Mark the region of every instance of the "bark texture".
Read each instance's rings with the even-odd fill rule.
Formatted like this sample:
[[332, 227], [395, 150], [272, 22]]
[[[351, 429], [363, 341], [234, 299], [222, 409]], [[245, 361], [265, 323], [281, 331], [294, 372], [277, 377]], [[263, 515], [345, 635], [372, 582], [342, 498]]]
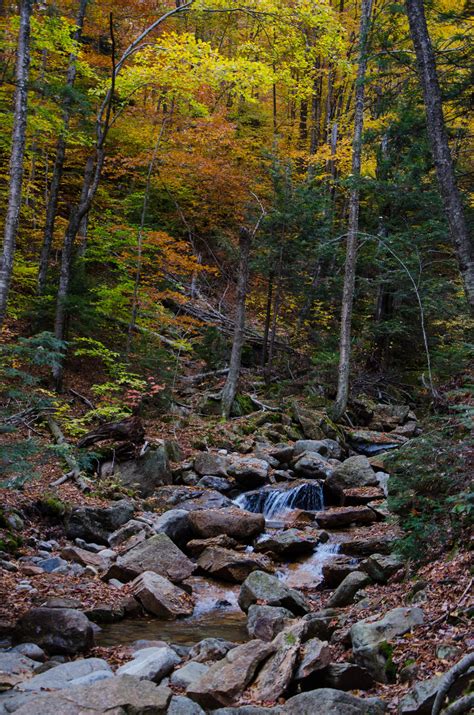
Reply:
[[16, 56], [16, 64], [15, 79], [16, 85], [14, 105], [12, 144], [9, 171], [10, 178], [8, 200], [4, 231], [4, 238], [2, 254], [0, 261], [0, 328], [5, 317], [13, 267], [16, 239], [18, 228], [22, 194], [28, 103], [27, 99], [30, 62], [30, 22], [32, 10], [32, 0], [21, 0], [20, 5], [20, 24]]
[[474, 245], [468, 229], [460, 193], [457, 186], [443, 113], [441, 94], [436, 67], [435, 57], [428, 30], [424, 10], [423, 0], [405, 0], [411, 34], [417, 59], [417, 63], [424, 96], [427, 130], [445, 212], [448, 220], [451, 236], [471, 313], [474, 313]]
[[362, 0], [361, 9], [357, 80], [356, 78], [354, 129], [352, 153], [352, 176], [353, 186], [350, 193], [349, 204], [349, 213], [343, 293], [342, 304], [337, 396], [333, 411], [335, 419], [339, 419], [346, 410], [349, 392], [350, 359], [351, 349], [351, 327], [356, 273], [359, 215], [359, 182], [361, 169], [362, 140], [365, 91], [365, 80], [367, 65], [367, 56], [366, 51], [372, 4], [372, 0]]

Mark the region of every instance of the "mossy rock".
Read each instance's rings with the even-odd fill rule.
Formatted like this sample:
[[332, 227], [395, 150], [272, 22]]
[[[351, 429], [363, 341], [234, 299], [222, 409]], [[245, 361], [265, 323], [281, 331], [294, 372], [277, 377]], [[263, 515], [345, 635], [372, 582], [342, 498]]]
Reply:
[[69, 505], [54, 495], [50, 494], [51, 495], [46, 495], [37, 501], [37, 509], [45, 516], [54, 520], [61, 520], [69, 513]]
[[393, 654], [394, 650], [392, 645], [386, 641], [384, 641], [379, 644], [379, 651], [385, 659], [385, 672], [388, 682], [394, 682], [396, 678], [397, 672], [397, 667], [393, 659]]
[[241, 394], [237, 394], [233, 401], [231, 413], [231, 417], [239, 417], [247, 415], [252, 413], [255, 409], [254, 404], [251, 399], [248, 395]]
[[0, 537], [0, 551], [12, 554], [16, 554], [23, 543], [23, 540], [21, 536], [6, 533]]

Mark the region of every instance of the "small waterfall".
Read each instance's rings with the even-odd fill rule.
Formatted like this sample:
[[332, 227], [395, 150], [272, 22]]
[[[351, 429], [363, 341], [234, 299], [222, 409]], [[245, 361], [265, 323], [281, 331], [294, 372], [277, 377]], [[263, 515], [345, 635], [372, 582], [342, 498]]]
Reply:
[[267, 520], [272, 518], [279, 514], [292, 509], [301, 509], [309, 511], [321, 511], [324, 507], [322, 485], [315, 480], [310, 483], [303, 483], [289, 489], [280, 489], [276, 488], [268, 489], [262, 489], [255, 492], [250, 492], [242, 494], [235, 499], [234, 503], [241, 508], [256, 513], [262, 513]]

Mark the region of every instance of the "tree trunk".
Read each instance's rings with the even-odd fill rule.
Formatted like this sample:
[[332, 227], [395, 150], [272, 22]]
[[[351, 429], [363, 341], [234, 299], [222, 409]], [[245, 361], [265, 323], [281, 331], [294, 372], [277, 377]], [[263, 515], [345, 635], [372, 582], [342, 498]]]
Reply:
[[237, 291], [237, 310], [236, 315], [233, 341], [228, 375], [223, 389], [221, 398], [222, 412], [223, 417], [229, 418], [232, 406], [237, 390], [241, 364], [241, 356], [244, 339], [245, 317], [245, 306], [248, 286], [249, 266], [249, 261], [251, 238], [250, 232], [245, 228], [241, 228], [239, 239], [240, 258]]
[[346, 410], [349, 392], [350, 357], [351, 347], [351, 325], [356, 273], [357, 251], [357, 241], [359, 214], [359, 184], [361, 169], [362, 140], [365, 88], [365, 79], [367, 64], [366, 48], [372, 4], [372, 0], [361, 0], [361, 8], [358, 67], [356, 82], [354, 128], [352, 156], [352, 180], [353, 184], [349, 199], [349, 215], [347, 236], [345, 270], [342, 302], [337, 396], [333, 411], [334, 418], [339, 419]]
[[267, 360], [268, 344], [268, 340], [270, 327], [271, 315], [272, 300], [273, 294], [273, 287], [274, 273], [272, 269], [269, 273], [267, 295], [265, 320], [263, 340], [263, 346], [262, 350], [261, 365], [264, 369]]
[[0, 261], [0, 329], [3, 324], [6, 312], [9, 291], [11, 280], [21, 204], [27, 122], [28, 96], [28, 84], [30, 61], [30, 21], [32, 9], [32, 0], [20, 0], [20, 24], [16, 56], [16, 69], [15, 80], [16, 84], [11, 155], [9, 169], [9, 189], [7, 209], [5, 221], [3, 249]]
[[425, 18], [423, 0], [405, 0], [411, 33], [417, 59], [418, 68], [424, 96], [427, 130], [442, 198], [466, 295], [470, 309], [474, 314], [474, 244], [469, 233], [461, 198], [457, 185], [444, 119], [441, 96], [436, 67], [435, 57]]
[[[51, 247], [53, 238], [59, 193], [59, 189], [63, 171], [66, 147], [66, 137], [70, 122], [72, 105], [69, 93], [64, 102], [62, 121], [63, 127], [58, 139], [56, 147], [56, 154], [49, 194], [43, 238], [43, 242], [40, 257], [38, 276], [38, 294], [42, 296], [45, 288]], [[80, 3], [76, 20], [76, 29], [73, 39], [78, 43], [81, 37], [88, 0], [80, 0]], [[75, 82], [77, 71], [76, 61], [78, 57], [73, 52], [70, 56], [66, 82], [66, 87], [71, 90]]]

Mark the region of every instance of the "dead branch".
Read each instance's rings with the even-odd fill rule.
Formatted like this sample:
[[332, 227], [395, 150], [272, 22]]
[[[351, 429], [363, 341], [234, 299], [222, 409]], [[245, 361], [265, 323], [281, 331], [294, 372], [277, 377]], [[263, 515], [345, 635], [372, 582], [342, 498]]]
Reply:
[[431, 715], [439, 715], [441, 711], [444, 701], [448, 692], [459, 676], [467, 672], [474, 664], [474, 652], [473, 652], [466, 655], [442, 676], [435, 700], [432, 706]]
[[248, 396], [252, 402], [254, 404], [262, 410], [265, 411], [275, 412], [279, 412], [280, 408], [267, 405], [258, 400], [255, 395], [251, 395], [247, 393], [246, 392], [246, 396]]
[[92, 410], [96, 410], [96, 407], [89, 399], [78, 392], [72, 388], [69, 388], [69, 392], [74, 396], [76, 397]]
[[474, 707], [474, 694], [469, 694], [457, 700], [449, 706], [443, 711], [443, 715], [461, 715], [466, 712], [471, 711]]
[[[57, 486], [63, 483], [69, 479], [73, 479], [81, 490], [82, 491], [87, 491], [91, 489], [89, 485], [82, 475], [80, 467], [72, 453], [66, 452], [63, 455], [64, 459], [70, 468], [70, 471], [51, 483], [50, 486]], [[57, 444], [60, 445], [70, 446], [56, 421], [48, 413], [45, 417], [46, 422]]]

